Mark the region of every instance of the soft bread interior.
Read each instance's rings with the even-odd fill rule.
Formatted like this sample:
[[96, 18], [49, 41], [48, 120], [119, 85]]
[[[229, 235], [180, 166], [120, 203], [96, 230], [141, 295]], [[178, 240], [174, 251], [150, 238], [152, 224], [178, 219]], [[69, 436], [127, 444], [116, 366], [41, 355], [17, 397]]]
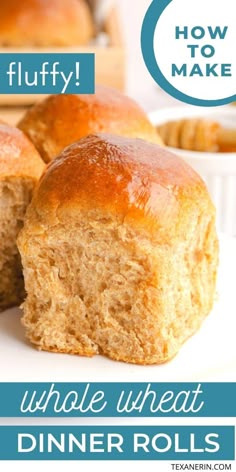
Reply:
[[24, 287], [20, 256], [16, 244], [16, 240], [19, 232], [23, 225], [24, 216], [28, 205], [31, 199], [33, 187], [33, 183], [32, 179], [22, 178], [5, 178], [0, 181], [0, 311], [8, 307], [19, 304], [23, 301], [24, 293]]
[[32, 208], [31, 218], [18, 242], [22, 253], [26, 288], [28, 295], [25, 303], [23, 320], [29, 339], [40, 349], [91, 356], [98, 353], [104, 354], [114, 359], [141, 364], [161, 363], [173, 357], [178, 351], [182, 343], [198, 329], [202, 321], [211, 310], [214, 298], [217, 263], [217, 243], [214, 226], [214, 216], [196, 214], [191, 221], [184, 241], [177, 241], [168, 243], [150, 239], [150, 235], [122, 223], [113, 215], [96, 211], [84, 212], [69, 221], [58, 220], [53, 226], [48, 227], [38, 225], [39, 231], [34, 228], [31, 232], [30, 222], [39, 217]]

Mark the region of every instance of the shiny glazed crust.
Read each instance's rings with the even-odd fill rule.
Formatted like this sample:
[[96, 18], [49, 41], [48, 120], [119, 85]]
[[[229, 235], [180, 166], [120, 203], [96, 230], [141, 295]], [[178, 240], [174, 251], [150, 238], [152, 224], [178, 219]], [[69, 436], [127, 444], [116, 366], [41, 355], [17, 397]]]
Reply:
[[1, 2], [0, 27], [0, 45], [10, 47], [21, 47], [34, 46], [38, 47], [61, 46], [74, 46], [87, 44], [93, 35], [93, 25], [89, 7], [84, 0], [5, 0]]
[[143, 111], [135, 101], [116, 90], [102, 86], [97, 86], [96, 95], [61, 95], [51, 96], [32, 107], [26, 114], [20, 122], [18, 126], [28, 135], [38, 150], [45, 161], [48, 162], [54, 158], [68, 145], [90, 134], [100, 132], [110, 133], [133, 138], [138, 137], [158, 144], [162, 143], [161, 139]]
[[53, 220], [58, 212], [62, 212], [66, 215], [73, 211], [82, 210], [88, 211], [98, 207], [104, 211], [115, 214], [121, 220], [148, 231], [154, 235], [163, 238], [165, 231], [167, 239], [183, 237], [187, 229], [186, 225], [193, 208], [202, 207], [212, 212], [213, 207], [204, 183], [198, 174], [180, 158], [161, 147], [140, 139], [135, 140], [103, 133], [89, 136], [66, 148], [57, 159], [51, 162], [41, 180], [35, 199], [38, 213], [48, 214]]

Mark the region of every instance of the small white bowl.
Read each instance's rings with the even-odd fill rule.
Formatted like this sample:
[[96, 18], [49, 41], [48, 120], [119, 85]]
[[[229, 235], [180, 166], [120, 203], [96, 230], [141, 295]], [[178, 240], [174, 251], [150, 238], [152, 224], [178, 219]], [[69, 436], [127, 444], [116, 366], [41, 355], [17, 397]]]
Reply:
[[[173, 152], [180, 156], [200, 174], [206, 183], [217, 210], [217, 224], [218, 230], [231, 236], [236, 236], [236, 152], [228, 153], [213, 153], [189, 151], [173, 148], [168, 148]], [[153, 124], [157, 126], [166, 122], [187, 118], [198, 117], [211, 119], [220, 123], [225, 127], [232, 128], [236, 128], [236, 107], [230, 106], [211, 108], [207, 108], [187, 106], [171, 108], [163, 109], [150, 113], [149, 117]]]

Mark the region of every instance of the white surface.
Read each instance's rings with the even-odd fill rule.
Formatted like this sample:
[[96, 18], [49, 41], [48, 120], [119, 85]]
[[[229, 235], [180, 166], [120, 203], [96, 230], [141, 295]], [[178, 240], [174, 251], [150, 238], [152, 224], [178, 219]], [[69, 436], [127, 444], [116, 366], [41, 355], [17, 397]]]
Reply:
[[209, 381], [213, 380], [230, 381], [236, 381], [236, 352], [235, 348], [236, 316], [235, 282], [236, 278], [236, 239], [223, 238], [221, 242], [221, 259], [219, 279], [219, 298], [212, 313], [205, 321], [200, 331], [185, 344], [178, 355], [169, 363], [159, 366], [138, 366], [112, 361], [101, 356], [97, 356], [93, 358], [88, 358], [43, 352], [37, 351], [25, 341], [24, 331], [20, 323], [20, 311], [16, 309], [6, 311], [0, 315], [0, 381], [39, 381], [86, 382], [139, 381], [148, 382], [171, 381]]
[[[2, 461], [1, 465], [4, 472], [26, 472], [42, 472], [42, 470], [48, 472], [54, 471], [61, 472], [65, 472], [65, 470], [69, 470], [71, 472], [76, 472], [80, 471], [85, 472], [92, 472], [96, 471], [101, 472], [121, 472], [119, 471], [141, 472], [145, 471], [152, 472], [170, 472], [174, 470], [171, 465], [176, 461], [163, 462], [161, 461], [137, 461], [133, 462], [127, 461], [106, 462], [102, 461], [84, 462], [85, 461], [77, 462], [56, 462], [47, 462], [39, 463], [25, 462], [17, 462], [17, 467], [14, 462], [7, 463]], [[236, 472], [235, 463], [227, 462], [227, 465], [232, 464], [231, 472]], [[180, 460], [176, 463], [180, 464]]]
[[[181, 157], [199, 173], [205, 181], [217, 209], [217, 223], [219, 231], [223, 232], [230, 236], [236, 236], [236, 153], [213, 153], [189, 151], [175, 148], [168, 148], [173, 152], [177, 154]], [[186, 106], [162, 109], [149, 114], [150, 119], [155, 125], [159, 125], [169, 121], [197, 117], [204, 118], [216, 121], [226, 128], [235, 128], [236, 122], [236, 107], [229, 106], [214, 108], [208, 108]]]

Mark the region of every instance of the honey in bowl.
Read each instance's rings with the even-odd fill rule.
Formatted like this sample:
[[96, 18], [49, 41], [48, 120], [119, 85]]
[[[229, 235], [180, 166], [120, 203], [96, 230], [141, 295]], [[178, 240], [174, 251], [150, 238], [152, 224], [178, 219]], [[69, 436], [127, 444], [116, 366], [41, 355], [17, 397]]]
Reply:
[[186, 150], [202, 152], [236, 152], [236, 129], [225, 128], [216, 121], [198, 118], [190, 119], [185, 119], [174, 121], [170, 121], [158, 126], [157, 129], [164, 142], [164, 144], [168, 146]]

